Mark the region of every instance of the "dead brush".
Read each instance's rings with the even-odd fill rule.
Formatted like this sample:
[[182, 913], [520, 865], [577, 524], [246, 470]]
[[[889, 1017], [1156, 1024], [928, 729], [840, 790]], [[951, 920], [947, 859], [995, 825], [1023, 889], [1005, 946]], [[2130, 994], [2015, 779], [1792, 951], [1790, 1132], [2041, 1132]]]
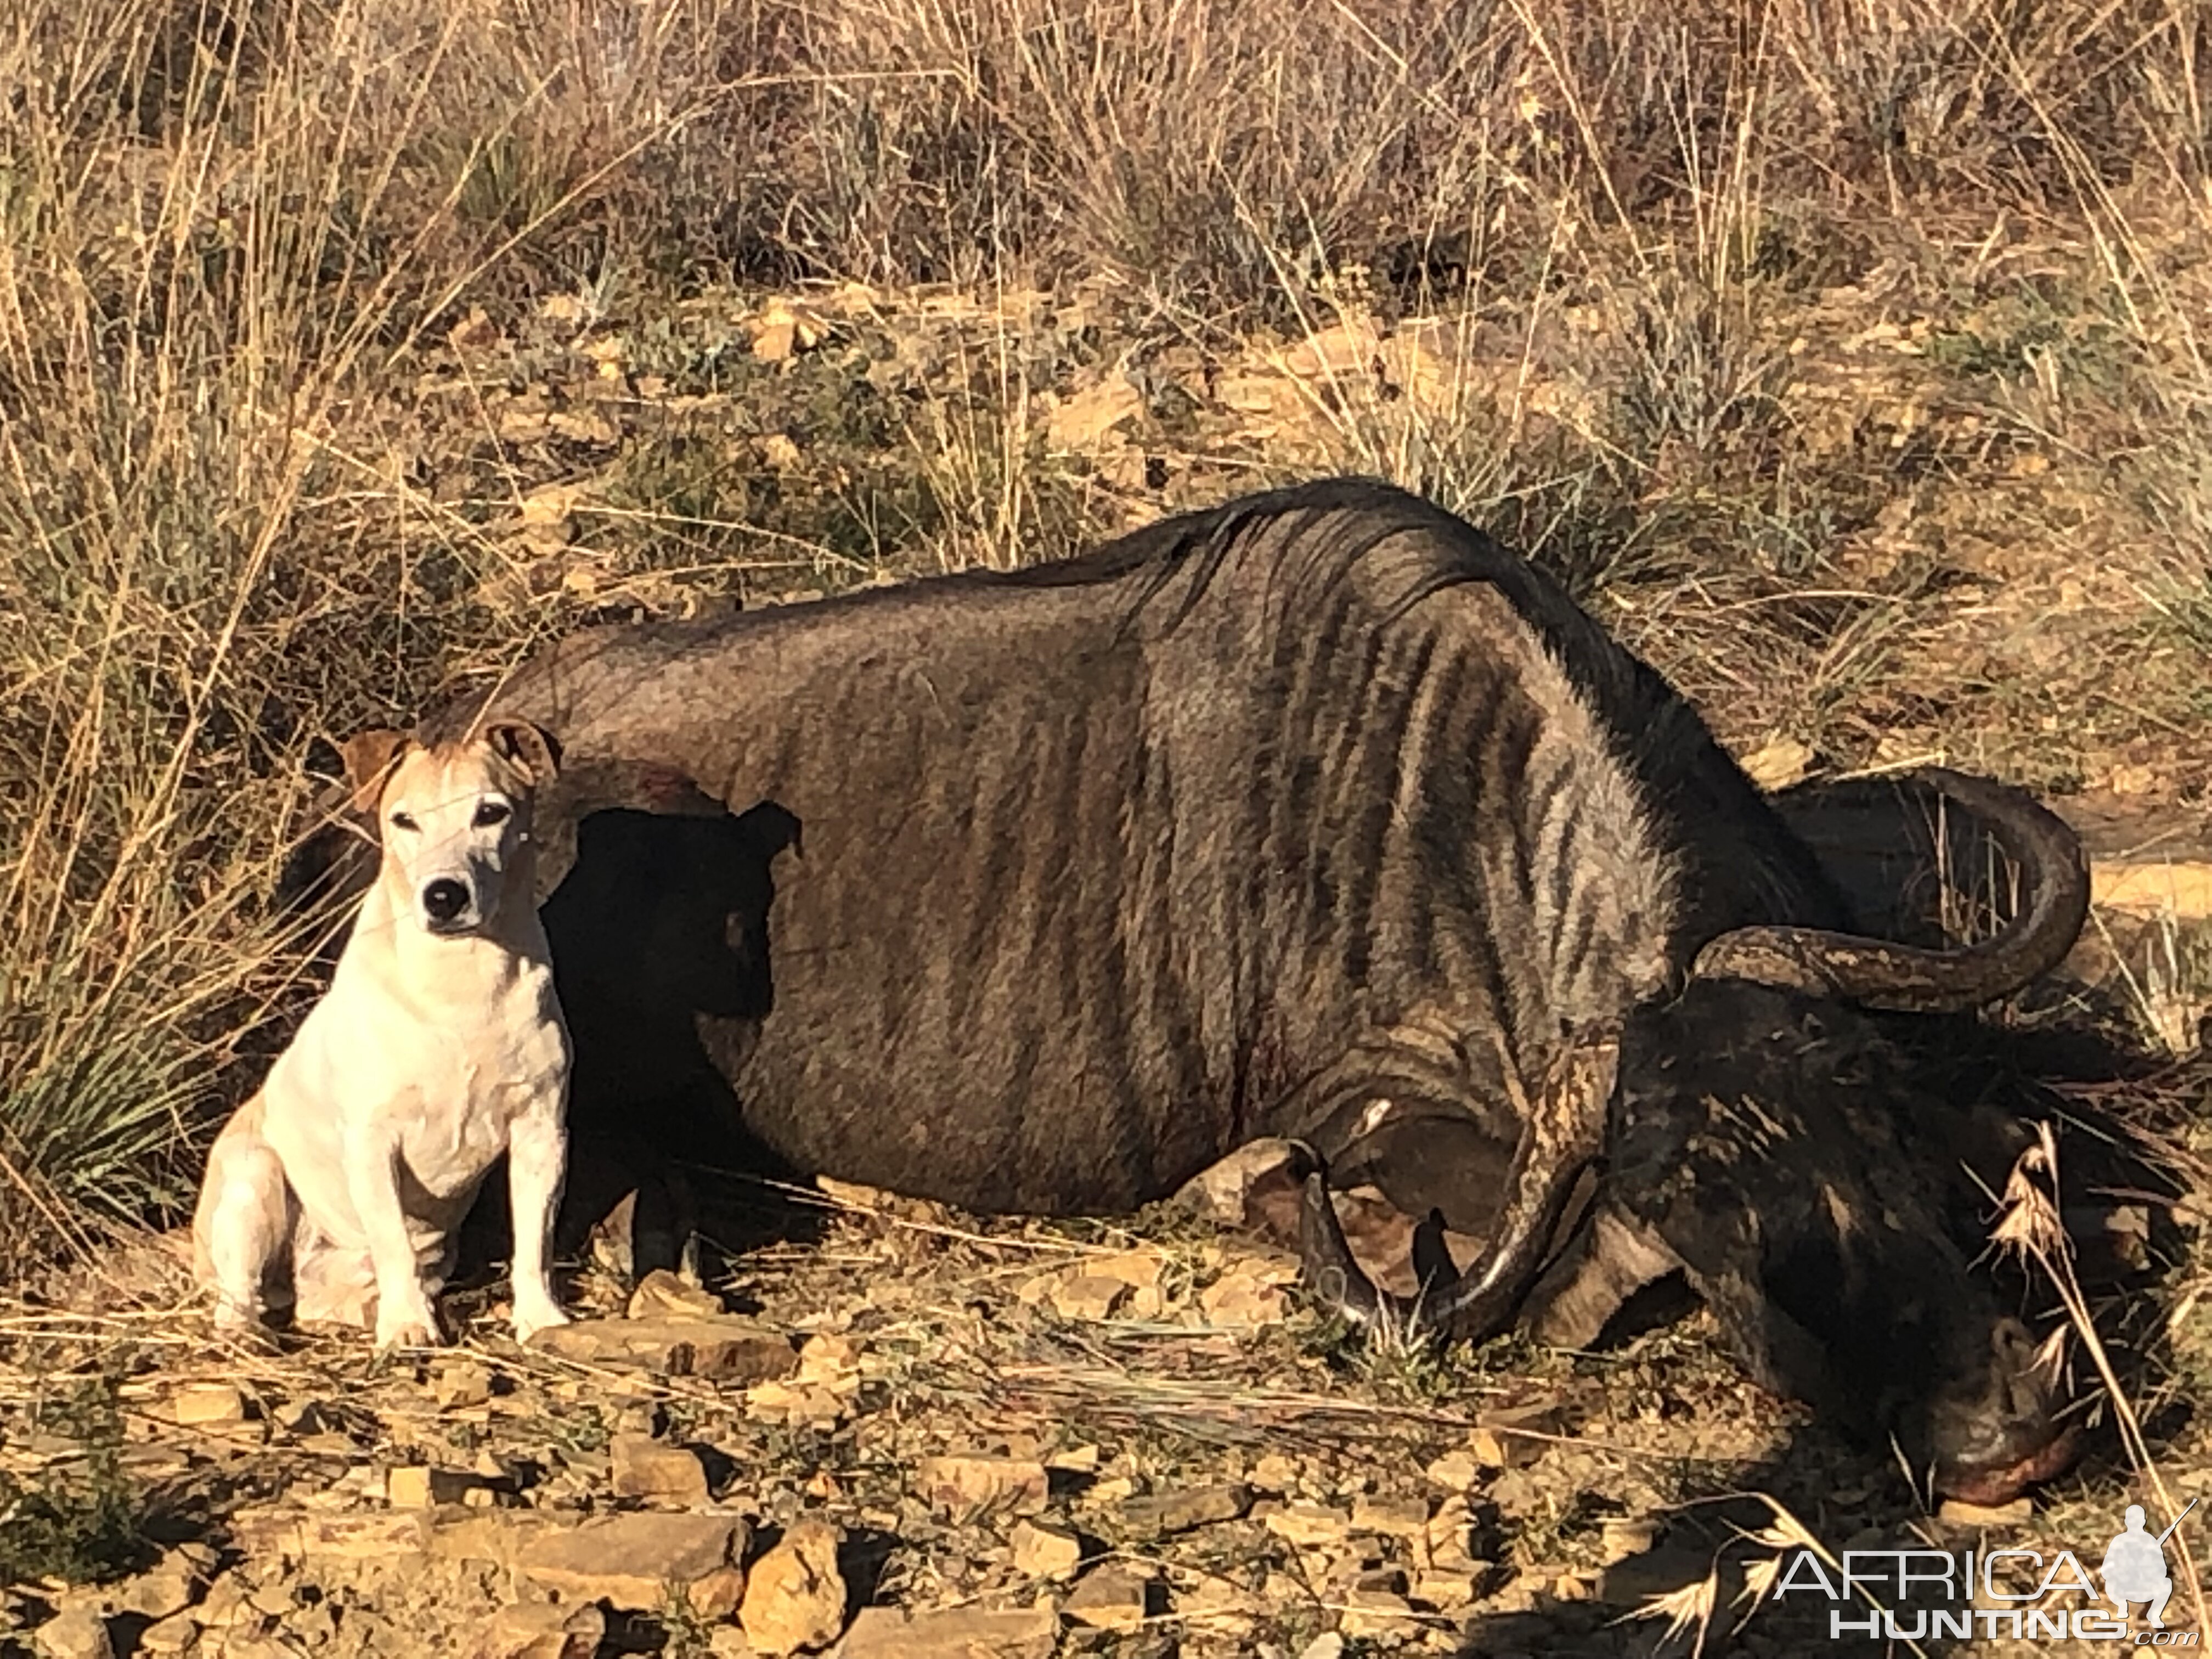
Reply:
[[2146, 1036], [2168, 1055], [2179, 1060], [2203, 1046], [2205, 1022], [2212, 1014], [2212, 963], [2208, 963], [2203, 943], [2185, 932], [2169, 902], [2142, 939], [2139, 957], [2122, 947], [2101, 913], [2092, 914], [2099, 936], [2116, 966], [2127, 994], [2128, 1007]]
[[[1762, 1492], [1740, 1495], [1761, 1504], [1769, 1512], [1769, 1523], [1757, 1528], [1732, 1528], [1737, 1540], [1760, 1547], [1768, 1554], [1741, 1563], [1745, 1580], [1733, 1603], [1744, 1610], [1729, 1633], [1741, 1633], [1772, 1595], [1792, 1554], [1808, 1551], [1846, 1583], [1859, 1602], [1878, 1614], [1888, 1610], [1854, 1579], [1846, 1577], [1838, 1553], [1824, 1542], [1778, 1498]], [[1717, 1553], [1706, 1575], [1674, 1590], [1648, 1597], [1643, 1604], [1611, 1621], [1613, 1626], [1633, 1621], [1666, 1622], [1660, 1645], [1692, 1637], [1691, 1659], [1700, 1659], [1721, 1604], [1721, 1565]], [[1895, 1643], [1911, 1654], [1923, 1655], [1925, 1650], [1910, 1638], [1898, 1637]]]
[[2034, 1265], [2050, 1282], [2065, 1313], [2068, 1323], [2054, 1333], [2045, 1355], [2048, 1364], [2059, 1364], [2064, 1337], [2069, 1331], [2100, 1381], [2130, 1468], [2154, 1495], [2162, 1519], [2174, 1528], [2183, 1582], [2198, 1628], [2207, 1625], [2204, 1590], [2193, 1553], [2179, 1528], [2184, 1512], [2159, 1470], [2142, 1433], [2140, 1415], [2117, 1375], [2075, 1269], [2073, 1247], [2063, 1225], [2057, 1200], [2061, 1182], [2057, 1139], [2047, 1122], [2038, 1124], [2036, 1140], [2018, 1157], [2001, 1196], [2001, 1211], [1989, 1234], [1994, 1248]]

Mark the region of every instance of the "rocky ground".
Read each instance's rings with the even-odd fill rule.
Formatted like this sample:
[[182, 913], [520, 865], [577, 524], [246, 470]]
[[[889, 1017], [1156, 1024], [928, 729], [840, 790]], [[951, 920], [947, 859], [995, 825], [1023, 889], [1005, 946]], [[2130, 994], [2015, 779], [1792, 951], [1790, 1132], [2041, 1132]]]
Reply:
[[[251, 1352], [210, 1335], [166, 1248], [125, 1236], [0, 1305], [0, 1654], [532, 1656], [839, 1651], [849, 1656], [1610, 1653], [1826, 1650], [1814, 1611], [1739, 1598], [1784, 1548], [2002, 1543], [2099, 1551], [2145, 1479], [2130, 1470], [2105, 1406], [2083, 1468], [2015, 1512], [1924, 1514], [1893, 1466], [1843, 1447], [1743, 1380], [1697, 1313], [1602, 1355], [1548, 1353], [1506, 1340], [1469, 1357], [1370, 1351], [1301, 1304], [1288, 1260], [1172, 1206], [1125, 1224], [1018, 1225], [864, 1194], [770, 1194], [732, 1184], [726, 1206], [781, 1206], [781, 1240], [629, 1297], [594, 1269], [576, 1287], [594, 1322], [527, 1351], [503, 1336], [493, 1290], [457, 1293], [453, 1352], [373, 1362], [359, 1336], [312, 1334]], [[713, 293], [631, 313], [574, 294], [464, 319], [351, 425], [364, 486], [316, 505], [335, 541], [437, 546], [403, 573], [410, 601], [452, 623], [441, 650], [385, 681], [335, 677], [313, 718], [334, 732], [407, 713], [430, 682], [498, 672], [538, 637], [574, 623], [791, 600], [931, 568], [1050, 554], [1249, 483], [1345, 468], [1408, 477], [1534, 548], [1696, 698], [1766, 787], [1945, 758], [2045, 788], [2094, 841], [2100, 905], [2080, 969], [2102, 989], [2003, 1018], [2119, 1034], [2124, 1081], [2095, 1087], [2186, 1174], [2203, 1149], [2212, 729], [2203, 697], [2202, 582], [2156, 534], [2203, 490], [2146, 447], [2109, 367], [2129, 349], [2089, 301], [2081, 253], [1993, 234], [1972, 277], [1875, 253], [1753, 320], [1712, 325], [1745, 385], [1694, 431], [1658, 403], [1682, 378], [1611, 293], [1410, 315], [1343, 289], [1303, 327], [1230, 338], [1139, 317], [1111, 289], [973, 297], [832, 284], [787, 295]], [[2189, 1208], [2179, 1243], [2150, 1248], [2095, 1306], [2175, 1501], [2212, 1492], [2212, 1448], [2191, 1409], [2212, 1363]], [[260, 642], [303, 661], [384, 626], [337, 589]], [[1652, 426], [1635, 468], [1602, 469], [1630, 415]], [[2143, 1195], [2074, 1193], [2095, 1233]], [[2166, 278], [2186, 298], [2212, 267], [2181, 249]]]
[[[2107, 1435], [2081, 1472], [2012, 1510], [1919, 1512], [1893, 1467], [1838, 1445], [1735, 1372], [1699, 1314], [1601, 1355], [1541, 1352], [1510, 1339], [1454, 1358], [1365, 1346], [1301, 1304], [1292, 1261], [1206, 1218], [1236, 1203], [1227, 1172], [1127, 1227], [992, 1224], [860, 1188], [750, 1195], [782, 1237], [692, 1282], [662, 1273], [628, 1296], [596, 1265], [575, 1280], [580, 1322], [520, 1348], [504, 1334], [496, 1283], [463, 1286], [446, 1304], [460, 1340], [452, 1351], [374, 1359], [358, 1333], [291, 1334], [274, 1351], [225, 1341], [191, 1309], [172, 1241], [148, 1241], [0, 1313], [8, 1360], [0, 1474], [9, 1551], [43, 1550], [53, 1576], [18, 1583], [0, 1603], [0, 1650], [71, 1659], [111, 1655], [550, 1659], [636, 1652], [923, 1659], [1051, 1655], [1642, 1654], [1713, 1619], [1710, 1650], [1787, 1655], [1825, 1638], [1825, 1604], [1739, 1606], [1747, 1578], [1792, 1545], [2100, 1547], [2130, 1476]], [[2158, 1458], [2179, 1500], [2212, 1492], [2212, 1465], [2188, 1412], [2157, 1409]], [[2139, 1271], [2101, 1302], [2115, 1330], [2176, 1279], [2135, 1251]], [[2170, 1368], [2203, 1364], [2179, 1339], [2158, 1344]]]
[[[1332, 3], [729, 0], [21, 0], [0, 36], [0, 1654], [585, 1656], [641, 1653], [1358, 1655], [1830, 1651], [1819, 1608], [1742, 1599], [1786, 1549], [1996, 1543], [2100, 1553], [2128, 1501], [2166, 1516], [2212, 1488], [2204, 1200], [2212, 1000], [2212, 238], [2203, 6], [2173, 0]], [[252, 1352], [212, 1335], [155, 1227], [187, 1209], [213, 1126], [251, 1091], [316, 987], [276, 890], [339, 738], [397, 723], [574, 626], [779, 604], [942, 570], [1036, 562], [1243, 489], [1351, 471], [1413, 486], [1536, 557], [1686, 692], [1769, 789], [1947, 761], [2038, 789], [2092, 838], [2099, 904], [2071, 977], [1988, 1015], [1998, 1072], [2049, 1064], [2065, 1213], [2096, 1275], [2069, 1349], [2089, 1450], [2021, 1514], [1924, 1513], [1904, 1474], [1748, 1386], [1696, 1312], [1592, 1355], [1504, 1341], [1450, 1357], [1364, 1347], [1300, 1301], [1284, 1260], [1187, 1211], [1057, 1226], [959, 1217], [881, 1197], [712, 1182], [719, 1241], [701, 1285], [576, 1281], [595, 1326], [526, 1351], [502, 1334], [495, 1282], [453, 1293], [454, 1350], [374, 1363], [360, 1337], [309, 1333]], [[2100, 1182], [2105, 1133], [2140, 1141], [2173, 1185]], [[2187, 1621], [2203, 1622], [2203, 1508], [2179, 1532]]]

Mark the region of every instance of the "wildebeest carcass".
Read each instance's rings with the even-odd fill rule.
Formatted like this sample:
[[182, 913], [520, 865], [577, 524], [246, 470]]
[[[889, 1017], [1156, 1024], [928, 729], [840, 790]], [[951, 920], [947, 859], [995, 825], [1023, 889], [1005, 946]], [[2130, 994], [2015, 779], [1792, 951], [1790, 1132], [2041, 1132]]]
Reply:
[[[2087, 879], [2063, 824], [2014, 790], [1947, 773], [1927, 781], [1985, 826], [2018, 866], [2023, 897], [2006, 927], [1969, 947], [1928, 951], [1859, 936], [1820, 868], [1680, 697], [1534, 568], [1431, 504], [1378, 483], [1343, 480], [1262, 495], [1164, 522], [1072, 562], [1010, 574], [976, 572], [698, 624], [647, 624], [580, 634], [428, 723], [434, 736], [494, 708], [558, 734], [583, 821], [574, 874], [547, 910], [572, 1026], [607, 1034], [609, 1077], [640, 1076], [672, 1042], [690, 1042], [727, 1087], [744, 1129], [795, 1167], [997, 1212], [1110, 1212], [1155, 1199], [1254, 1137], [1296, 1137], [1315, 1157], [1304, 1200], [1307, 1265], [1325, 1292], [1369, 1318], [1392, 1304], [1351, 1259], [1328, 1200], [1328, 1178], [1368, 1181], [1425, 1227], [1427, 1322], [1474, 1338], [1680, 1267], [1759, 1378], [1899, 1445], [1945, 1492], [1990, 1500], [2054, 1472], [2066, 1455], [2027, 1334], [1969, 1265], [1918, 1119], [1942, 1110], [1864, 1010], [1963, 1010], [2008, 994], [2062, 958], [2083, 921]], [[696, 787], [732, 814], [654, 841], [655, 791]], [[1571, 1189], [1589, 1170], [1603, 1173], [1564, 1261], [1556, 1237]], [[1487, 1241], [1480, 1261], [1458, 1271], [1437, 1250], [1439, 1225]]]

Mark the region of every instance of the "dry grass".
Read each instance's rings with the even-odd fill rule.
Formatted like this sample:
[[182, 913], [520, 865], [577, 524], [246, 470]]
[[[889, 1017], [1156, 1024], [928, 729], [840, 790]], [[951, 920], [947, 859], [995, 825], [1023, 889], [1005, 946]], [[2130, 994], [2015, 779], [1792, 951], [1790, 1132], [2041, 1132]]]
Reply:
[[[1838, 770], [1936, 753], [2062, 791], [2142, 773], [2180, 810], [2208, 799], [2212, 518], [2212, 173], [2206, 169], [2212, 11], [2194, 0], [1711, 0], [1600, 7], [1547, 0], [1447, 9], [1386, 0], [1264, 9], [1224, 0], [895, 0], [830, 9], [787, 0], [24, 0], [0, 24], [0, 1273], [104, 1226], [174, 1209], [211, 1112], [248, 1084], [301, 996], [301, 948], [268, 900], [322, 738], [412, 713], [441, 681], [495, 667], [579, 620], [699, 611], [929, 570], [1051, 557], [1107, 529], [1291, 473], [1354, 467], [1421, 487], [1554, 563], [1746, 748], [1788, 737]], [[772, 294], [805, 313], [788, 357], [756, 346]]]
[[[2162, 538], [2147, 571], [2150, 623], [2201, 659], [2206, 374], [2191, 321], [2203, 234], [2204, 15], [2190, 4], [1754, 4], [1456, 10], [1377, 3], [1269, 13], [1203, 0], [1124, 7], [913, 0], [830, 12], [763, 0], [468, 5], [44, 0], [16, 10], [0, 46], [11, 117], [0, 137], [0, 769], [28, 796], [0, 828], [6, 935], [0, 1038], [9, 1206], [47, 1190], [131, 1212], [176, 1191], [159, 1155], [228, 1061], [243, 1013], [282, 987], [286, 957], [258, 912], [311, 737], [412, 707], [455, 662], [498, 659], [587, 610], [1048, 554], [1127, 513], [1132, 491], [1039, 443], [1039, 399], [1066, 379], [1121, 374], [1146, 392], [1139, 432], [1184, 494], [1217, 494], [1258, 471], [1347, 464], [1404, 478], [1493, 522], [1583, 578], [1663, 577], [1624, 609], [1632, 636], [1676, 638], [1680, 585], [1772, 574], [1747, 635], [1723, 614], [1669, 664], [1725, 715], [1733, 696], [1790, 702], [1808, 735], [1838, 742], [1912, 638], [1896, 595], [1807, 600], [1813, 570], [1876, 518], [1900, 457], [1821, 452], [1796, 408], [1808, 295], [1885, 270], [1905, 304], [1960, 284], [1999, 326], [1929, 339], [1987, 385], [1983, 443], [2099, 455]], [[1011, 292], [1082, 293], [1085, 316], [1053, 330], [1000, 322], [866, 408], [823, 386], [799, 421], [852, 456], [786, 477], [731, 455], [732, 434], [775, 431], [741, 347], [654, 325], [739, 283], [800, 276], [953, 285], [991, 310]], [[629, 350], [599, 368], [735, 400], [720, 422], [619, 421], [618, 476], [590, 506], [592, 540], [629, 562], [535, 592], [496, 531], [537, 487], [599, 466], [592, 435], [520, 442], [489, 407], [499, 378], [537, 380], [554, 347], [452, 364], [470, 324], [495, 341], [557, 298], [587, 337], [619, 320]], [[1189, 361], [1419, 312], [1515, 368], [1445, 397], [1378, 399], [1355, 366], [1325, 392], [1310, 442], [1243, 447], [1175, 419]], [[1766, 647], [1769, 672], [1739, 687], [1717, 680], [1741, 643]]]

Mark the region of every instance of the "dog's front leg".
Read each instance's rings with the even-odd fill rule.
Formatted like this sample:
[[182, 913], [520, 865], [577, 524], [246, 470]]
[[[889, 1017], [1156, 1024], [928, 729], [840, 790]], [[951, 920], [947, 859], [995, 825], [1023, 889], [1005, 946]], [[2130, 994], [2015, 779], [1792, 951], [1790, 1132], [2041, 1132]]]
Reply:
[[560, 1307], [550, 1275], [552, 1234], [565, 1171], [566, 1152], [563, 1091], [558, 1089], [531, 1107], [511, 1125], [508, 1148], [508, 1176], [514, 1238], [512, 1275], [514, 1336], [524, 1342], [538, 1330], [568, 1322]]
[[371, 1121], [346, 1135], [347, 1178], [357, 1218], [365, 1235], [377, 1283], [376, 1347], [438, 1346], [442, 1341], [435, 1316], [423, 1286], [420, 1264], [408, 1229], [400, 1193], [399, 1174], [402, 1152], [398, 1136], [389, 1125]]

